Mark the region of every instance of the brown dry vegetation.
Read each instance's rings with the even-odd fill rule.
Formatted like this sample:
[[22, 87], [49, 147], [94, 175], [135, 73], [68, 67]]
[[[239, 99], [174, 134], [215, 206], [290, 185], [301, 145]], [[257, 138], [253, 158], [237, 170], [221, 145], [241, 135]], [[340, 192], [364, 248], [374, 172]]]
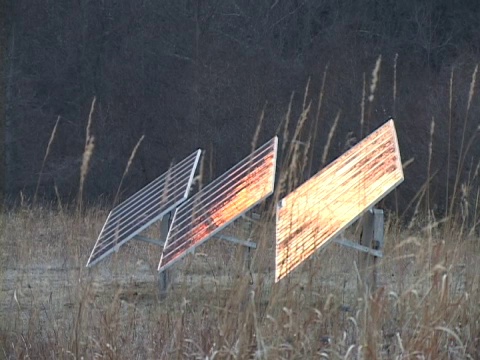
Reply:
[[369, 295], [359, 290], [354, 262], [358, 255], [351, 250], [332, 244], [316, 254], [288, 277], [277, 284], [273, 283], [273, 236], [267, 220], [256, 225], [254, 234], [261, 246], [253, 255], [251, 272], [244, 268], [242, 259], [243, 249], [213, 239], [173, 269], [174, 279], [166, 297], [159, 296], [156, 269], [160, 255], [158, 248], [136, 243], [123, 247], [120, 252], [91, 269], [84, 267], [94, 238], [101, 228], [106, 212], [94, 207], [82, 215], [63, 212], [57, 209], [23, 207], [4, 215], [5, 231], [2, 237], [2, 251], [8, 255], [3, 263], [0, 293], [0, 345], [2, 357], [9, 359], [30, 358], [98, 358], [121, 359], [221, 358], [298, 359], [302, 358], [363, 359], [383, 358], [474, 359], [480, 357], [480, 272], [478, 267], [479, 237], [463, 235], [451, 224], [412, 233], [401, 231], [398, 225], [388, 221], [386, 235], [386, 256], [380, 263], [378, 289]]

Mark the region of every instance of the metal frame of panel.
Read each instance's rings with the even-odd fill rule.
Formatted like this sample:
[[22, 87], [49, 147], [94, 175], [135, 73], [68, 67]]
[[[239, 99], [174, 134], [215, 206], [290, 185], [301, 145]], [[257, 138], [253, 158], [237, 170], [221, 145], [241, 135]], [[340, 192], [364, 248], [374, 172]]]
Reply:
[[[162, 272], [176, 261], [220, 231], [243, 214], [255, 206], [273, 193], [274, 188], [278, 139], [274, 138], [262, 146], [193, 196], [176, 209], [158, 269]], [[251, 246], [249, 242], [243, 242], [247, 246]]]
[[129, 240], [137, 236], [144, 230], [173, 210], [183, 202], [188, 196], [201, 154], [200, 149], [173, 166], [168, 171], [134, 194], [111, 210], [97, 240], [89, 258], [86, 267], [92, 266], [114, 251]]
[[403, 181], [403, 172], [397, 138], [393, 120], [390, 120], [359, 143], [345, 153], [283, 199], [277, 206], [276, 237], [276, 267], [275, 278], [276, 282], [284, 277], [306, 259], [360, 217], [362, 213], [371, 207]]

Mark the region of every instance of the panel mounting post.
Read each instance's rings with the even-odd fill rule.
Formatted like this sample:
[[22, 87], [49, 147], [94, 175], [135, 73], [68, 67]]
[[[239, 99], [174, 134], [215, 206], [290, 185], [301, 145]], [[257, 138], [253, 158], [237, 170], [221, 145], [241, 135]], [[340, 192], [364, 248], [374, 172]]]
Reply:
[[[253, 212], [248, 216], [244, 215], [244, 220], [246, 221], [244, 229], [246, 232], [246, 236], [247, 240], [251, 240], [253, 235], [254, 224], [258, 223], [261, 217], [259, 213]], [[253, 279], [251, 268], [252, 260], [252, 251], [251, 253], [252, 248], [256, 249], [257, 245], [255, 242], [255, 247], [246, 246], [244, 252], [244, 260], [243, 265], [249, 272], [252, 279]]]
[[383, 210], [374, 208], [365, 213], [362, 218], [362, 232], [360, 238], [360, 244], [374, 251], [370, 252], [361, 252], [358, 259], [360, 276], [364, 291], [370, 292], [376, 290], [377, 280], [377, 264], [379, 256], [372, 252], [375, 251], [383, 255], [384, 237], [384, 215]]
[[[171, 281], [171, 272], [169, 269], [165, 269], [159, 273], [159, 282], [160, 298], [165, 298], [167, 294], [169, 284]], [[160, 237], [164, 242], [166, 241], [171, 221], [171, 213], [167, 213], [161, 220], [160, 231]]]

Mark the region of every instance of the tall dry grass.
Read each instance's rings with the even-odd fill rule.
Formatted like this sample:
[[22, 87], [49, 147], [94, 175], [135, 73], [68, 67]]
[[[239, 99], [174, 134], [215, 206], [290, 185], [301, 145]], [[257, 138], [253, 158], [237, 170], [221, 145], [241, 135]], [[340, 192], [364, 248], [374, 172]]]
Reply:
[[169, 359], [176, 358], [333, 358], [338, 359], [409, 358], [456, 359], [478, 358], [480, 346], [480, 274], [477, 257], [480, 247], [477, 237], [458, 237], [449, 223], [410, 233], [403, 231], [392, 217], [386, 228], [386, 257], [379, 263], [377, 291], [369, 294], [357, 291], [357, 273], [354, 262], [358, 255], [352, 250], [332, 245], [317, 253], [297, 270], [278, 284], [273, 283], [273, 224], [264, 222], [254, 226], [254, 238], [263, 244], [253, 256], [250, 276], [239, 259], [242, 249], [212, 240], [176, 267], [174, 280], [166, 298], [162, 300], [159, 294], [155, 269], [160, 255], [158, 248], [142, 244], [130, 244], [91, 270], [84, 267], [92, 242], [100, 229], [107, 211], [93, 208], [84, 212], [83, 217], [60, 212], [53, 208], [18, 209], [5, 215], [4, 251], [10, 253], [5, 266], [0, 299], [0, 350], [6, 359], [33, 358], [110, 358], [114, 359], [153, 358]]
[[[56, 203], [30, 205], [26, 202], [3, 213], [1, 219], [4, 231], [0, 235], [4, 256], [0, 292], [0, 355], [6, 359], [43, 358], [106, 359], [282, 359], [412, 359], [480, 359], [480, 279], [477, 205], [479, 196], [477, 191], [472, 223], [451, 217], [438, 219], [419, 205], [426, 199], [433, 202], [427, 182], [411, 203], [417, 209], [410, 227], [404, 227], [405, 219], [391, 213], [387, 218], [385, 236], [386, 243], [385, 256], [378, 264], [378, 288], [370, 293], [356, 285], [361, 280], [356, 263], [358, 253], [333, 244], [319, 251], [281, 282], [274, 284], [274, 207], [264, 206], [261, 220], [253, 223], [253, 237], [259, 244], [246, 270], [243, 248], [211, 240], [175, 267], [171, 286], [166, 297], [159, 296], [157, 268], [161, 250], [149, 244], [130, 243], [91, 270], [85, 267], [89, 252], [103, 224], [109, 206], [67, 207], [58, 199]], [[298, 118], [294, 118], [293, 95], [279, 133], [282, 139], [279, 178], [274, 196], [275, 201], [298, 185], [311, 170], [316, 132], [306, 131], [307, 119], [313, 119], [313, 129], [320, 129], [321, 100], [326, 87], [322, 86], [315, 114], [311, 114], [312, 101], [308, 82]], [[93, 152], [93, 136], [90, 131], [94, 106], [93, 101], [87, 127], [85, 151], [80, 172], [79, 200], [82, 205], [83, 186], [88, 174], [88, 164]], [[380, 56], [373, 71], [368, 101], [373, 103], [381, 60]], [[476, 169], [457, 194], [468, 198], [478, 173]], [[339, 113], [328, 133], [323, 159], [329, 155], [331, 141], [341, 118]], [[371, 115], [365, 113], [366, 90], [364, 81], [362, 101], [362, 127], [367, 126]], [[240, 220], [228, 230], [242, 237], [248, 227]], [[135, 156], [140, 140], [128, 160], [125, 177]], [[434, 140], [434, 123], [432, 119], [429, 150]], [[251, 144], [255, 147], [260, 131], [258, 127]], [[436, 174], [430, 170], [431, 149], [427, 169], [430, 178]], [[149, 236], [156, 236], [158, 228], [151, 228]], [[463, 153], [469, 149], [468, 142], [462, 146]]]

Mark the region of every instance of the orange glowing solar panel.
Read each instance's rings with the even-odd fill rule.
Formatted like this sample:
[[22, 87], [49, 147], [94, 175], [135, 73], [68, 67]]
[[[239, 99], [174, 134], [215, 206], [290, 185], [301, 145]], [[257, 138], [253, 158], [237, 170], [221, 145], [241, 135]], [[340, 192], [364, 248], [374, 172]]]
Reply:
[[397, 138], [393, 119], [385, 124], [322, 170], [294, 191], [281, 200], [277, 207], [276, 238], [276, 281], [280, 280], [316, 251], [357, 219], [365, 211], [371, 207], [403, 181], [403, 172]]
[[185, 202], [176, 211], [170, 229], [158, 269], [162, 271], [196, 247], [217, 233], [234, 220], [273, 193], [275, 176], [277, 144], [277, 138], [275, 137], [204, 188]]

